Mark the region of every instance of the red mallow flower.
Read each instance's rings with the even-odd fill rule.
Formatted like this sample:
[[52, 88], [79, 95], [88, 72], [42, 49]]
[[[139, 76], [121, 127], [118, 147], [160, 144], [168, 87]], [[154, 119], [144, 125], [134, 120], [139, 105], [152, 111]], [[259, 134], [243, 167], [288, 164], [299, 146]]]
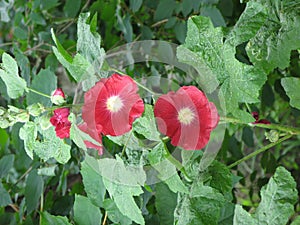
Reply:
[[257, 112], [252, 112], [252, 116], [254, 117], [256, 121], [252, 123], [255, 124], [271, 124], [271, 122], [265, 119], [259, 119], [259, 113]]
[[132, 124], [135, 119], [141, 116], [144, 110], [144, 105], [142, 100], [137, 93], [138, 88], [133, 79], [128, 76], [122, 76], [114, 73], [112, 76], [106, 79], [102, 79], [93, 87], [89, 91], [85, 93], [84, 100], [84, 105], [82, 109], [82, 119], [86, 122], [88, 127], [93, 127], [102, 126], [102, 133], [105, 135], [109, 135], [116, 136], [121, 135], [127, 132], [132, 128]]
[[101, 132], [102, 128], [101, 126], [95, 127], [92, 129], [88, 127], [86, 123], [83, 123], [78, 126], [80, 130], [81, 130], [86, 133], [92, 138], [100, 144], [101, 145], [97, 145], [91, 142], [85, 140], [84, 142], [87, 148], [92, 148], [97, 150], [99, 155], [101, 155], [103, 154], [102, 139]]
[[180, 88], [177, 92], [173, 92], [173, 91], [159, 97], [154, 107], [154, 112], [160, 132], [171, 138], [171, 144], [175, 146], [179, 146], [187, 150], [193, 150], [202, 149], [209, 141], [211, 132], [217, 125], [219, 121], [219, 116], [216, 108], [213, 103], [208, 101], [207, 97], [200, 90], [193, 86], [185, 86]]
[[71, 123], [68, 119], [70, 112], [69, 108], [61, 108], [54, 110], [54, 114], [50, 119], [51, 124], [54, 126], [55, 126], [56, 135], [62, 139], [65, 138], [69, 138], [70, 134]]

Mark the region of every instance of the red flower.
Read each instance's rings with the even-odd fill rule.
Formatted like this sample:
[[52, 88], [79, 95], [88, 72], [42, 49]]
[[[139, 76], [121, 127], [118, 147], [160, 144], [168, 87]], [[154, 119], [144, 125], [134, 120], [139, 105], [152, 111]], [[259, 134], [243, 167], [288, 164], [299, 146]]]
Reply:
[[57, 88], [53, 93], [52, 96], [60, 96], [64, 98], [65, 98], [65, 95], [62, 89], [61, 88]]
[[70, 134], [71, 123], [68, 119], [69, 113], [70, 115], [70, 110], [67, 108], [61, 108], [54, 110], [54, 114], [50, 119], [51, 124], [54, 126], [55, 126], [56, 135], [62, 139], [65, 138], [69, 138]]
[[254, 117], [256, 121], [252, 123], [255, 124], [271, 124], [271, 122], [265, 119], [259, 119], [259, 113], [257, 112], [252, 112], [252, 116]]
[[100, 126], [102, 127], [102, 133], [105, 135], [109, 135], [116, 136], [121, 135], [127, 132], [132, 128], [132, 124], [135, 119], [141, 116], [144, 110], [144, 105], [142, 100], [137, 93], [138, 88], [134, 81], [128, 76], [122, 76], [114, 73], [109, 79], [102, 79], [93, 87], [89, 91], [85, 93], [84, 100], [84, 105], [82, 109], [82, 117], [89, 128]]
[[101, 132], [102, 128], [103, 127], [99, 126], [96, 128], [92, 129], [88, 127], [86, 123], [83, 123], [78, 126], [80, 130], [86, 133], [101, 145], [97, 145], [91, 142], [85, 140], [84, 142], [87, 148], [92, 148], [97, 150], [99, 155], [101, 155], [103, 154], [102, 139]]
[[211, 132], [217, 125], [219, 121], [219, 116], [216, 108], [214, 104], [208, 101], [207, 97], [199, 90], [193, 86], [185, 86], [180, 88], [177, 92], [169, 92], [168, 94], [160, 96], [154, 107], [154, 112], [160, 132], [171, 138], [171, 144], [175, 146], [179, 146], [185, 149], [190, 150], [202, 149], [209, 141]]

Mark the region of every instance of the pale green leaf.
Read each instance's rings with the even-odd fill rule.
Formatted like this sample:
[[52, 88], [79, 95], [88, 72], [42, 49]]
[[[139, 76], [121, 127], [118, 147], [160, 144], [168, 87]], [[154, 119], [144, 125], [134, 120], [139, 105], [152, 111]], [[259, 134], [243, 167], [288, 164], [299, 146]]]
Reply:
[[106, 191], [106, 189], [103, 183], [102, 176], [98, 173], [85, 161], [82, 163], [81, 170], [81, 175], [82, 175], [85, 192], [86, 192], [88, 197], [95, 206], [101, 207], [103, 206], [103, 202]]
[[6, 53], [3, 53], [2, 58], [2, 62], [0, 72], [0, 76], [1, 78], [4, 82], [6, 86], [9, 97], [15, 99], [23, 95], [24, 91], [27, 91], [26, 82], [23, 78], [19, 77], [18, 72], [18, 66], [16, 62], [11, 56]]
[[67, 217], [60, 216], [56, 216], [52, 215], [45, 211], [44, 212], [40, 212], [41, 216], [41, 225], [71, 225], [71, 223], [69, 223]]
[[37, 170], [37, 174], [39, 175], [50, 176], [56, 176], [55, 171], [55, 170], [57, 167], [57, 165], [52, 165], [54, 166], [51, 166], [40, 168]]
[[105, 53], [104, 49], [100, 47], [101, 41], [101, 36], [97, 33], [93, 31], [92, 33], [91, 29], [91, 25], [87, 23], [90, 13], [82, 13], [79, 17], [77, 25], [77, 33], [78, 37], [77, 44], [77, 52], [83, 56], [90, 64], [94, 66], [95, 71], [97, 71], [101, 69], [103, 62], [105, 58]]
[[88, 156], [86, 156], [85, 162], [98, 173], [102, 176], [104, 185], [113, 199], [116, 205], [122, 214], [139, 224], [145, 224], [144, 219], [139, 208], [136, 204], [134, 200], [133, 196], [137, 196], [143, 193], [141, 186], [146, 182], [146, 176], [145, 172], [141, 166], [125, 166], [123, 162], [120, 158], [116, 159], [112, 159], [106, 158], [98, 160]]
[[86, 146], [84, 142], [84, 141], [88, 141], [98, 146], [101, 146], [101, 144], [95, 140], [86, 133], [80, 130], [76, 124], [76, 119], [74, 114], [72, 113], [71, 113], [68, 118], [71, 123], [72, 123], [70, 131], [70, 139], [80, 148], [87, 150]]
[[9, 194], [3, 186], [1, 181], [0, 183], [0, 207], [4, 207], [12, 203], [11, 199]]
[[233, 221], [233, 225], [256, 225], [256, 223], [254, 219], [252, 218], [251, 214], [250, 214], [241, 207], [243, 206], [237, 205], [236, 204], [234, 217]]
[[161, 181], [165, 182], [168, 186], [171, 191], [176, 192], [174, 193], [179, 192], [188, 193], [188, 190], [180, 178], [177, 172], [175, 165], [172, 164], [168, 159], [168, 155], [165, 149], [165, 145], [162, 141], [152, 149], [148, 156], [148, 159], [151, 165], [157, 172], [157, 178]]
[[[245, 29], [257, 31], [254, 37], [250, 39], [246, 47], [247, 53], [251, 61], [254, 65], [263, 69], [268, 73], [272, 71], [273, 69], [278, 67], [282, 69], [286, 68], [289, 64], [291, 51], [300, 48], [299, 38], [295, 38], [300, 36], [300, 26], [299, 3], [297, 0], [276, 0], [272, 1], [268, 0], [257, 1], [257, 7], [249, 13], [248, 17], [252, 16], [257, 24], [253, 28], [253, 23], [250, 23], [250, 26], [244, 26]], [[250, 2], [246, 4], [256, 5]]]
[[27, 208], [27, 212], [29, 213], [36, 209], [38, 206], [40, 197], [43, 192], [44, 184], [43, 178], [37, 174], [37, 170], [32, 170], [29, 174], [26, 180], [25, 193], [25, 200]]
[[[193, 16], [188, 21], [188, 32], [185, 44], [178, 48], [178, 56], [180, 62], [182, 56], [182, 61], [194, 65], [196, 61], [202, 64], [196, 67], [200, 73], [202, 72], [208, 71], [208, 80], [209, 86], [208, 91], [212, 91], [217, 85], [216, 80], [213, 78], [216, 77], [221, 85], [219, 96], [222, 109], [229, 114], [230, 113], [245, 122], [253, 122], [253, 117], [249, 114], [239, 109], [239, 103], [255, 103], [260, 102], [258, 98], [260, 89], [266, 80], [266, 75], [264, 71], [249, 65], [244, 64], [238, 61], [235, 57], [235, 47], [228, 43], [223, 43], [224, 37], [221, 28], [215, 28], [209, 18], [198, 16]], [[194, 54], [191, 56], [187, 56], [191, 50]], [[204, 77], [200, 79], [204, 83], [206, 78]]]
[[290, 99], [290, 105], [295, 108], [300, 109], [300, 91], [299, 93], [300, 87], [300, 79], [295, 77], [286, 77], [288, 78], [283, 78], [281, 79], [281, 83], [286, 92], [286, 93]]
[[135, 120], [134, 125], [133, 123], [133, 128], [137, 133], [141, 134], [146, 138], [149, 140], [156, 141], [160, 141], [160, 134], [157, 129], [156, 124], [156, 122], [153, 111], [153, 107], [151, 105], [145, 104], [145, 110], [143, 116]]
[[234, 224], [238, 225], [243, 224], [267, 224], [278, 225], [287, 224], [289, 218], [294, 212], [294, 205], [298, 199], [298, 195], [296, 187], [296, 183], [290, 173], [286, 169], [282, 167], [278, 167], [275, 172], [274, 176], [269, 180], [268, 184], [261, 189], [261, 201], [254, 214], [250, 216], [241, 206], [236, 206], [234, 218]]
[[33, 152], [35, 149], [35, 143], [37, 135], [37, 127], [35, 123], [30, 121], [29, 121], [22, 126], [19, 132], [20, 139], [21, 138], [24, 142], [24, 147], [27, 154], [32, 160], [33, 158]]
[[191, 191], [190, 196], [185, 196], [181, 204], [178, 205], [180, 209], [177, 209], [177, 216], [176, 214], [177, 221], [177, 225], [206, 225], [208, 224], [213, 225], [217, 225], [219, 220], [220, 216], [221, 209], [225, 202], [224, 196], [215, 189], [208, 186], [204, 186], [197, 183]]
[[[48, 67], [47, 69], [43, 69], [35, 76], [33, 78], [30, 88], [40, 92], [49, 96], [51, 96], [52, 91], [54, 91], [57, 87], [57, 78], [55, 74]], [[29, 92], [26, 97], [27, 101], [27, 104], [30, 105], [36, 103], [40, 103], [44, 105], [45, 106], [51, 106], [51, 103], [50, 98], [48, 98], [32, 92]]]
[[94, 70], [92, 66], [83, 56], [78, 53], [72, 58], [63, 47], [59, 42], [55, 36], [55, 35], [52, 29], [51, 31], [52, 35], [52, 39], [53, 39], [57, 47], [52, 47], [54, 53], [59, 62], [68, 70], [73, 78], [78, 82], [82, 81], [82, 77], [86, 76], [89, 74], [93, 74]]
[[105, 199], [104, 202], [103, 206], [108, 215], [108, 217], [113, 223], [117, 224], [126, 225], [130, 225], [132, 224], [132, 220], [131, 220], [127, 217], [122, 214], [118, 208], [113, 200], [108, 198], [109, 199]]
[[74, 210], [74, 218], [75, 222], [79, 225], [97, 225], [101, 224], [101, 220], [102, 216], [100, 209], [91, 203], [91, 201], [86, 197], [79, 195], [75, 195]]

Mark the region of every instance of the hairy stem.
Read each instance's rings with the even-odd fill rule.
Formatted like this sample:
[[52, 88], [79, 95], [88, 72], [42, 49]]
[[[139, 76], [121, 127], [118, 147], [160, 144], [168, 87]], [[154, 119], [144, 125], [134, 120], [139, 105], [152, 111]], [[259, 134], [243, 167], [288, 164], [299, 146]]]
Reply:
[[265, 151], [290, 138], [294, 135], [292, 134], [288, 134], [290, 135], [287, 135], [277, 141], [273, 143], [271, 143], [257, 150], [250, 154], [235, 162], [228, 166], [228, 168], [232, 168], [245, 161]]

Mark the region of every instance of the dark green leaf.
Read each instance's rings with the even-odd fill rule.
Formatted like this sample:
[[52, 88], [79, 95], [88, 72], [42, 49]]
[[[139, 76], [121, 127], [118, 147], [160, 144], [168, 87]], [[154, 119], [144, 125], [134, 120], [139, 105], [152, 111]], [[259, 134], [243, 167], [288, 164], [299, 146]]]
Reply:
[[174, 0], [160, 0], [154, 15], [154, 20], [157, 21], [158, 21], [169, 18], [171, 17], [176, 6], [176, 1]]
[[155, 187], [156, 192], [155, 196], [156, 196], [155, 206], [157, 210], [159, 216], [160, 222], [161, 225], [167, 225], [174, 224], [174, 211], [176, 207], [177, 203], [177, 194], [176, 194], [169, 189], [168, 186], [162, 183], [157, 183]]
[[14, 155], [11, 154], [3, 156], [0, 160], [0, 179], [3, 178], [8, 174], [9, 170], [13, 167], [14, 159]]
[[4, 207], [12, 203], [11, 199], [9, 194], [3, 186], [1, 181], [0, 183], [0, 207]]
[[71, 225], [71, 223], [69, 223], [67, 217], [57, 216], [52, 215], [45, 211], [46, 212], [40, 212], [42, 220], [41, 218], [41, 225]]
[[25, 193], [25, 200], [27, 208], [27, 212], [29, 213], [36, 209], [37, 208], [39, 204], [39, 200], [43, 192], [44, 184], [42, 177], [37, 174], [37, 170], [32, 170], [29, 174], [26, 180]]
[[74, 210], [74, 218], [75, 222], [79, 225], [97, 225], [101, 224], [101, 220], [102, 216], [100, 209], [91, 203], [91, 201], [86, 197], [79, 195], [75, 195]]
[[130, 3], [130, 7], [133, 12], [137, 12], [140, 8], [142, 6], [143, 0], [130, 0], [129, 3]]
[[298, 109], [300, 109], [300, 91], [299, 93], [300, 87], [300, 79], [295, 77], [286, 77], [288, 78], [283, 78], [281, 79], [281, 83], [283, 87], [286, 92], [286, 93], [290, 99], [290, 105]]
[[42, 2], [40, 2], [42, 9], [47, 10], [48, 10], [55, 7], [59, 5], [58, 0], [39, 0]]
[[67, 17], [71, 17], [72, 18], [76, 17], [76, 16], [80, 9], [81, 4], [81, 0], [67, 0], [65, 4], [63, 10], [64, 8], [64, 12]]
[[[57, 78], [54, 73], [48, 67], [47, 69], [43, 69], [34, 77], [31, 85], [30, 88], [45, 94], [51, 96], [51, 92], [55, 90], [57, 87]], [[30, 105], [38, 102], [46, 106], [50, 106], [51, 104], [50, 98], [45, 97], [32, 92], [29, 92], [26, 97], [27, 97], [27, 104]]]
[[208, 6], [203, 6], [200, 11], [202, 16], [206, 16], [210, 18], [212, 22], [215, 27], [221, 26], [226, 27], [226, 24], [224, 19], [220, 11], [215, 6], [207, 5]]
[[223, 194], [230, 193], [233, 187], [232, 186], [232, 175], [226, 165], [223, 164], [217, 161], [214, 161], [210, 167], [208, 169], [209, 174], [213, 177], [212, 178], [210, 182], [210, 186], [218, 190]]

